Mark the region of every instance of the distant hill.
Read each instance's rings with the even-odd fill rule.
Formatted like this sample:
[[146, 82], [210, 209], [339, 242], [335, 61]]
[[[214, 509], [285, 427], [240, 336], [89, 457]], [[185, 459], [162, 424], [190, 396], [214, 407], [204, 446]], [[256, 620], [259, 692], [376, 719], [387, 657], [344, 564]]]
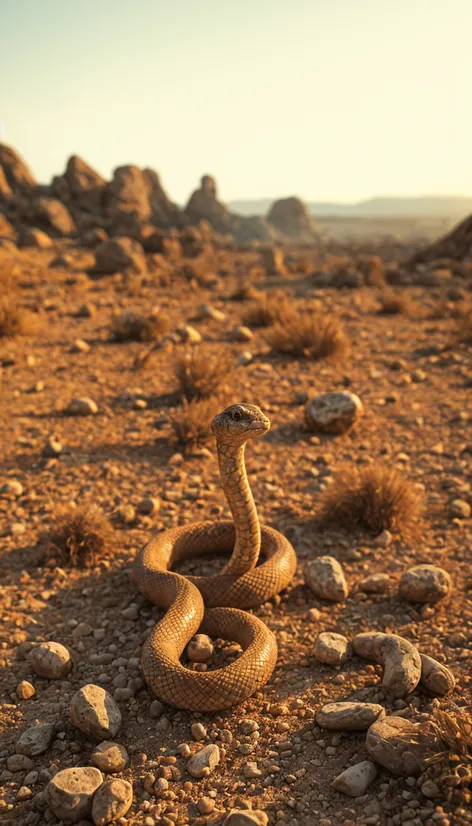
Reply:
[[[307, 202], [308, 209], [316, 217], [334, 216], [341, 217], [402, 217], [431, 216], [460, 218], [472, 213], [472, 197], [458, 196], [419, 196], [417, 197], [377, 197], [356, 203], [316, 202]], [[253, 215], [266, 215], [276, 198], [263, 198], [261, 199], [232, 201], [227, 205], [230, 211], [244, 216]]]

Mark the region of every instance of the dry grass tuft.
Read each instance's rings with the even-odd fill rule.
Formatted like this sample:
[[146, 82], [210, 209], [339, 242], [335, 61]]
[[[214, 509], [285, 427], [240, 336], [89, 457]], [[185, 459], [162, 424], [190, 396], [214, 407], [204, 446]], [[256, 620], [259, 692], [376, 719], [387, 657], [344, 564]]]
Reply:
[[214, 396], [218, 396], [223, 391], [234, 368], [234, 360], [228, 350], [221, 348], [217, 353], [211, 353], [199, 347], [193, 347], [176, 356], [173, 367], [175, 376], [178, 381], [181, 394], [189, 401], [196, 399], [208, 399]]
[[387, 530], [404, 538], [414, 537], [420, 532], [424, 501], [422, 493], [410, 480], [395, 469], [384, 466], [369, 465], [361, 468], [346, 467], [339, 471], [333, 482], [324, 492], [320, 501], [319, 521], [323, 524], [338, 524], [350, 530], [358, 528], [377, 534]]
[[457, 806], [470, 806], [472, 799], [472, 717], [469, 712], [463, 709], [457, 712], [448, 711], [438, 708], [434, 710], [432, 720], [427, 724], [424, 738], [431, 751], [431, 755], [427, 760], [428, 769], [427, 776], [434, 780], [449, 801]]
[[58, 560], [62, 564], [80, 568], [89, 568], [94, 567], [101, 561], [110, 557], [112, 553], [113, 531], [111, 524], [102, 510], [95, 503], [77, 507], [65, 505], [58, 508], [49, 532], [46, 538], [44, 555], [47, 560]]
[[189, 402], [184, 398], [182, 407], [173, 411], [170, 417], [170, 422], [177, 441], [184, 451], [191, 450], [205, 443], [211, 436], [211, 422], [221, 408], [220, 400], [216, 397], [200, 399], [194, 399]]
[[259, 328], [272, 326], [282, 315], [287, 304], [287, 297], [282, 291], [276, 291], [272, 293], [263, 293], [251, 304], [247, 308], [242, 316], [242, 320], [245, 325], [255, 328]]
[[0, 338], [4, 337], [29, 336], [33, 335], [38, 331], [39, 325], [37, 316], [22, 306], [15, 297], [10, 294], [6, 294], [0, 297]]
[[111, 339], [117, 342], [134, 341], [148, 342], [160, 340], [168, 331], [170, 327], [170, 319], [160, 312], [148, 317], [134, 311], [126, 310], [121, 313], [112, 317], [111, 328]]
[[407, 294], [398, 293], [392, 290], [386, 290], [381, 293], [380, 298], [381, 305], [379, 310], [379, 314], [384, 315], [397, 315], [401, 314], [406, 315], [410, 315], [413, 313], [414, 305], [410, 298]]
[[349, 343], [346, 337], [339, 319], [335, 316], [307, 310], [298, 311], [292, 306], [288, 305], [279, 316], [275, 324], [267, 331], [266, 338], [268, 342], [275, 351], [295, 356], [305, 357], [317, 360], [325, 358], [341, 361], [345, 359], [349, 351]]

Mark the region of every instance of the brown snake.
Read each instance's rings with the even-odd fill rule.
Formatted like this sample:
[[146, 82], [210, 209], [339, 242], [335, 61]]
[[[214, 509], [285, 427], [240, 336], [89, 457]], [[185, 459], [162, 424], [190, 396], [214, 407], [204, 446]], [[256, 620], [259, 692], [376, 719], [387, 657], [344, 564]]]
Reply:
[[[267, 682], [276, 666], [277, 647], [274, 635], [260, 619], [242, 610], [264, 603], [290, 583], [296, 567], [296, 554], [286, 538], [271, 528], [261, 527], [247, 477], [244, 460], [245, 445], [248, 440], [264, 434], [270, 427], [269, 419], [255, 405], [239, 404], [231, 406], [215, 417], [211, 427], [216, 439], [221, 482], [235, 522], [201, 522], [164, 531], [144, 546], [135, 559], [133, 577], [142, 594], [166, 612], [151, 632], [144, 645], [141, 662], [144, 679], [157, 697], [179, 708], [202, 711], [219, 710], [238, 704]], [[207, 634], [237, 641], [243, 649], [242, 655], [228, 666], [205, 672], [192, 671], [180, 664], [180, 658], [187, 644], [198, 629]], [[231, 557], [220, 574], [213, 576], [183, 576], [169, 570], [176, 561], [201, 556], [210, 553], [230, 553]], [[260, 553], [266, 559], [257, 566]]]

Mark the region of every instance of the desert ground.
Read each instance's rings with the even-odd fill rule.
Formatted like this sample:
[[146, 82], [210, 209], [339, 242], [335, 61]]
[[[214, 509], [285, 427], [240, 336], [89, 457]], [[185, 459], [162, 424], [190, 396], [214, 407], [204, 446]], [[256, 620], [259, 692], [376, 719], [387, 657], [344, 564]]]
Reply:
[[[72, 698], [86, 684], [102, 687], [115, 699], [123, 721], [111, 739], [126, 749], [128, 764], [110, 776], [130, 782], [134, 801], [117, 823], [140, 826], [218, 826], [233, 808], [249, 812], [231, 823], [269, 823], [273, 826], [439, 826], [470, 822], [470, 780], [452, 786], [441, 779], [454, 769], [453, 746], [438, 769], [425, 765], [419, 773], [393, 772], [379, 764], [366, 791], [351, 797], [331, 785], [346, 768], [370, 760], [365, 731], [325, 730], [315, 716], [328, 703], [351, 701], [381, 704], [387, 713], [425, 726], [438, 709], [462, 717], [472, 700], [471, 439], [472, 358], [470, 324], [472, 266], [432, 262], [416, 269], [403, 265], [420, 245], [396, 236], [383, 241], [324, 242], [322, 255], [309, 245], [284, 247], [271, 273], [257, 246], [208, 241], [199, 260], [148, 255], [144, 269], [97, 273], [94, 251], [73, 240], [55, 238], [46, 249], [8, 244], [1, 250], [3, 318], [0, 335], [2, 452], [0, 476], [1, 591], [0, 800], [1, 822], [29, 826], [61, 823], [48, 804], [45, 788], [60, 770], [90, 766], [98, 740], [73, 724], [69, 710]], [[294, 545], [299, 566], [289, 587], [253, 611], [277, 636], [277, 665], [268, 684], [237, 707], [220, 712], [181, 711], [153, 698], [141, 675], [140, 656], [143, 643], [162, 612], [138, 593], [131, 577], [134, 555], [153, 535], [174, 526], [231, 517], [220, 484], [214, 441], [208, 426], [211, 416], [236, 401], [258, 405], [271, 421], [271, 431], [246, 447], [247, 472], [261, 522], [277, 529]], [[382, 685], [383, 668], [351, 651], [334, 667], [315, 656], [315, 642], [323, 631], [343, 635], [349, 643], [362, 631], [400, 635], [450, 670], [456, 686], [443, 697], [427, 691], [421, 683], [404, 698], [392, 698]], [[408, 500], [369, 521], [358, 500], [350, 517], [325, 518], [347, 472], [365, 473], [370, 467], [396, 471], [407, 482]], [[273, 324], [260, 326], [261, 303], [281, 294], [285, 311], [334, 318], [344, 346], [322, 355], [316, 350], [280, 352]], [[317, 395], [339, 391], [357, 394], [364, 409], [347, 432], [331, 433], [307, 424], [306, 404]], [[435, 565], [450, 574], [451, 587], [439, 602], [418, 603], [399, 594], [399, 580], [408, 569], [419, 564]], [[336, 602], [321, 598], [306, 584], [306, 565], [325, 554], [341, 563], [348, 592]], [[55, 680], [37, 674], [31, 652], [45, 641], [66, 646], [73, 666]], [[187, 352], [214, 371], [214, 387], [205, 371], [197, 388], [184, 387], [177, 368]], [[219, 746], [219, 762], [201, 779], [188, 773], [188, 758], [210, 743]], [[20, 734], [39, 723], [52, 725], [45, 750], [16, 749]], [[78, 527], [76, 515], [92, 513], [99, 541], [84, 530], [62, 547], [59, 535]], [[240, 650], [229, 641], [217, 640], [209, 669], [233, 661]], [[186, 562], [181, 572], [219, 571], [221, 558]], [[290, 334], [294, 321], [283, 316], [279, 324]]]

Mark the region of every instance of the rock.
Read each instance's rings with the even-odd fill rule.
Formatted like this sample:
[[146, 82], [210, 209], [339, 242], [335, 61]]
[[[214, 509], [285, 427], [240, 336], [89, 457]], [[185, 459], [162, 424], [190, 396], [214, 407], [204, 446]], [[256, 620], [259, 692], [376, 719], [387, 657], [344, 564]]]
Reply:
[[197, 807], [201, 815], [205, 815], [210, 814], [213, 810], [215, 806], [216, 802], [213, 798], [204, 796], [197, 803]]
[[223, 826], [267, 826], [268, 822], [268, 817], [266, 813], [261, 810], [243, 809], [232, 809], [227, 816], [223, 823]]
[[125, 236], [123, 237], [116, 237], [99, 245], [95, 251], [95, 271], [104, 274], [112, 274], [131, 267], [135, 272], [144, 272], [146, 265], [143, 246], [137, 241], [131, 238]]
[[63, 446], [59, 439], [51, 435], [48, 439], [43, 449], [42, 454], [44, 458], [57, 458], [62, 452]]
[[286, 276], [288, 272], [286, 267], [284, 254], [282, 248], [274, 245], [274, 246], [262, 248], [260, 251], [262, 265], [268, 276], [278, 275], [281, 276]]
[[125, 165], [114, 169], [113, 179], [105, 186], [104, 199], [107, 214], [117, 226], [139, 227], [141, 223], [151, 223], [158, 227], [169, 228], [181, 225], [181, 212], [168, 198], [155, 171], [148, 168], [144, 169], [131, 165]]
[[429, 747], [422, 737], [422, 726], [402, 717], [392, 715], [377, 719], [368, 730], [366, 738], [366, 745], [368, 753], [375, 762], [390, 770], [393, 774], [400, 775], [415, 776], [420, 774], [429, 753]]
[[41, 643], [35, 646], [29, 654], [29, 660], [36, 674], [47, 679], [60, 679], [65, 677], [71, 670], [73, 665], [71, 656], [67, 648], [59, 643], [52, 641]]
[[76, 397], [71, 400], [65, 410], [65, 414], [70, 415], [84, 416], [89, 415], [95, 415], [98, 411], [98, 407], [94, 401], [87, 397]]
[[30, 195], [32, 190], [36, 188], [37, 184], [31, 172], [23, 159], [15, 150], [4, 144], [0, 144], [0, 164], [9, 187], [14, 194], [23, 194]]
[[27, 755], [16, 753], [8, 757], [7, 762], [7, 767], [8, 771], [14, 773], [22, 771], [27, 771], [33, 768], [33, 762]]
[[428, 691], [439, 696], [443, 696], [452, 691], [455, 687], [455, 679], [453, 674], [448, 668], [431, 657], [423, 654], [420, 654], [422, 668], [420, 682], [423, 687]]
[[87, 818], [91, 814], [93, 797], [103, 780], [101, 772], [97, 768], [89, 767], [69, 768], [58, 772], [47, 785], [45, 792], [46, 802], [57, 818], [68, 823], [76, 823]]
[[92, 816], [95, 826], [105, 826], [125, 816], [131, 806], [133, 798], [133, 791], [132, 786], [128, 781], [121, 779], [111, 779], [104, 782], [95, 793], [92, 804]]
[[75, 339], [71, 346], [71, 353], [88, 353], [91, 348], [89, 344], [85, 341], [81, 339]]
[[211, 744], [206, 746], [191, 757], [187, 763], [187, 770], [194, 778], [200, 778], [208, 776], [220, 761], [220, 751], [217, 745]]
[[67, 183], [71, 199], [86, 204], [91, 207], [99, 206], [102, 195], [102, 192], [106, 182], [96, 171], [81, 158], [76, 155], [72, 155], [68, 160], [65, 172], [63, 176]]
[[317, 725], [325, 729], [352, 731], [357, 730], [367, 730], [377, 718], [385, 715], [385, 710], [380, 704], [357, 702], [336, 702], [327, 704], [317, 711], [315, 717]]
[[12, 190], [9, 185], [3, 168], [0, 163], [0, 198], [4, 199], [8, 199], [12, 198], [13, 194]]
[[374, 541], [374, 545], [381, 547], [387, 547], [391, 544], [393, 537], [390, 531], [386, 529], [381, 532], [381, 533], [377, 535]]
[[204, 634], [197, 634], [189, 641], [187, 648], [187, 656], [191, 662], [207, 662], [213, 654], [214, 648], [211, 638]]
[[198, 741], [203, 740], [206, 736], [207, 732], [204, 726], [201, 723], [197, 722], [192, 724], [191, 729], [192, 735], [194, 739]]
[[399, 585], [399, 595], [412, 602], [427, 603], [435, 603], [447, 596], [451, 588], [451, 579], [449, 574], [444, 570], [436, 566], [427, 564], [415, 566], [403, 573]]
[[159, 512], [161, 504], [161, 500], [158, 498], [145, 497], [138, 503], [137, 508], [137, 513], [144, 515], [153, 515]]
[[56, 236], [61, 237], [70, 236], [76, 234], [76, 226], [66, 206], [59, 200], [51, 198], [40, 198], [32, 203], [33, 222], [46, 231]]
[[359, 589], [366, 593], [383, 594], [388, 590], [390, 579], [388, 574], [372, 574], [359, 582]]
[[424, 796], [428, 798], [433, 799], [437, 798], [441, 796], [441, 790], [439, 786], [431, 779], [427, 779], [422, 783], [421, 788], [421, 792]]
[[347, 638], [340, 634], [332, 632], [323, 632], [318, 635], [316, 640], [314, 652], [316, 659], [321, 662], [334, 666], [339, 665], [346, 660], [348, 656], [349, 644]]
[[181, 337], [182, 341], [191, 344], [199, 344], [202, 340], [202, 336], [198, 330], [190, 325], [182, 325], [177, 328], [177, 334]]
[[454, 499], [451, 504], [451, 512], [453, 516], [466, 519], [470, 517], [472, 510], [471, 505], [467, 502], [463, 500], [459, 499]]
[[384, 671], [382, 685], [387, 694], [395, 698], [403, 698], [415, 689], [421, 676], [421, 661], [419, 653], [414, 645], [400, 636], [377, 633], [362, 633], [354, 637], [353, 644], [354, 650], [358, 655], [382, 664]]
[[319, 237], [319, 235], [314, 218], [310, 214], [306, 206], [299, 198], [293, 197], [289, 197], [283, 199], [277, 200], [272, 206], [267, 215], [267, 221], [274, 226], [285, 236], [295, 241], [311, 243]]
[[70, 717], [73, 724], [85, 734], [101, 740], [110, 739], [116, 735], [121, 725], [122, 719], [121, 713], [114, 699], [102, 688], [93, 684], [87, 684], [77, 691], [71, 700], [70, 709]]
[[311, 431], [338, 434], [346, 433], [358, 420], [362, 414], [363, 410], [362, 402], [357, 395], [346, 391], [340, 392], [330, 392], [313, 397], [307, 403], [305, 409], [305, 420], [307, 428]]
[[341, 565], [334, 557], [328, 556], [322, 556], [308, 562], [305, 567], [305, 579], [307, 584], [311, 590], [317, 597], [335, 602], [343, 601], [348, 596], [348, 588]]
[[129, 757], [125, 747], [117, 743], [109, 741], [105, 741], [97, 746], [92, 753], [91, 757], [92, 763], [96, 766], [103, 772], [107, 774], [117, 773], [123, 771], [129, 763]]
[[98, 227], [89, 229], [83, 232], [82, 237], [82, 242], [84, 246], [93, 249], [97, 248], [100, 244], [104, 242], [109, 240], [108, 233], [103, 229]]
[[23, 485], [18, 481], [14, 479], [10, 479], [3, 484], [0, 489], [0, 496], [7, 498], [16, 498], [22, 495], [24, 491]]
[[[15, 231], [13, 226], [10, 222], [2, 212], [0, 212], [0, 238], [15, 241], [17, 237], [17, 233]], [[0, 198], [2, 193], [1, 186], [1, 171], [0, 174]]]
[[264, 216], [244, 216], [231, 214], [231, 230], [234, 242], [237, 244], [251, 244], [254, 240], [263, 244], [270, 244], [279, 240], [283, 240], [282, 234], [272, 225], [267, 220]]
[[241, 325], [235, 325], [232, 330], [228, 334], [228, 340], [232, 341], [243, 342], [251, 341], [254, 337], [254, 333], [248, 327]]
[[16, 799], [19, 801], [25, 800], [32, 796], [32, 790], [26, 786], [21, 786], [18, 791], [16, 795]]
[[35, 228], [30, 228], [21, 234], [20, 241], [20, 245], [24, 247], [29, 247], [41, 249], [45, 249], [50, 248], [53, 244], [53, 242], [47, 234], [39, 229]]
[[35, 695], [35, 689], [33, 685], [29, 682], [24, 680], [17, 685], [16, 689], [16, 693], [19, 699], [28, 699]]
[[331, 785], [336, 790], [351, 797], [359, 797], [365, 794], [367, 789], [376, 777], [377, 773], [377, 769], [373, 763], [369, 761], [363, 761], [350, 767], [337, 776]]
[[40, 723], [25, 730], [15, 744], [18, 753], [31, 758], [39, 755], [46, 751], [52, 741], [54, 734], [54, 728], [52, 724], [46, 723]]
[[214, 178], [209, 175], [204, 175], [201, 179], [201, 187], [193, 192], [184, 210], [185, 214], [192, 223], [197, 223], [202, 219], [207, 220], [214, 230], [219, 233], [225, 234], [231, 232], [231, 220], [229, 212], [225, 205], [218, 200], [216, 183]]
[[226, 320], [227, 317], [225, 313], [215, 308], [208, 304], [205, 304], [200, 306], [197, 310], [197, 317], [202, 319], [207, 318], [222, 322]]

